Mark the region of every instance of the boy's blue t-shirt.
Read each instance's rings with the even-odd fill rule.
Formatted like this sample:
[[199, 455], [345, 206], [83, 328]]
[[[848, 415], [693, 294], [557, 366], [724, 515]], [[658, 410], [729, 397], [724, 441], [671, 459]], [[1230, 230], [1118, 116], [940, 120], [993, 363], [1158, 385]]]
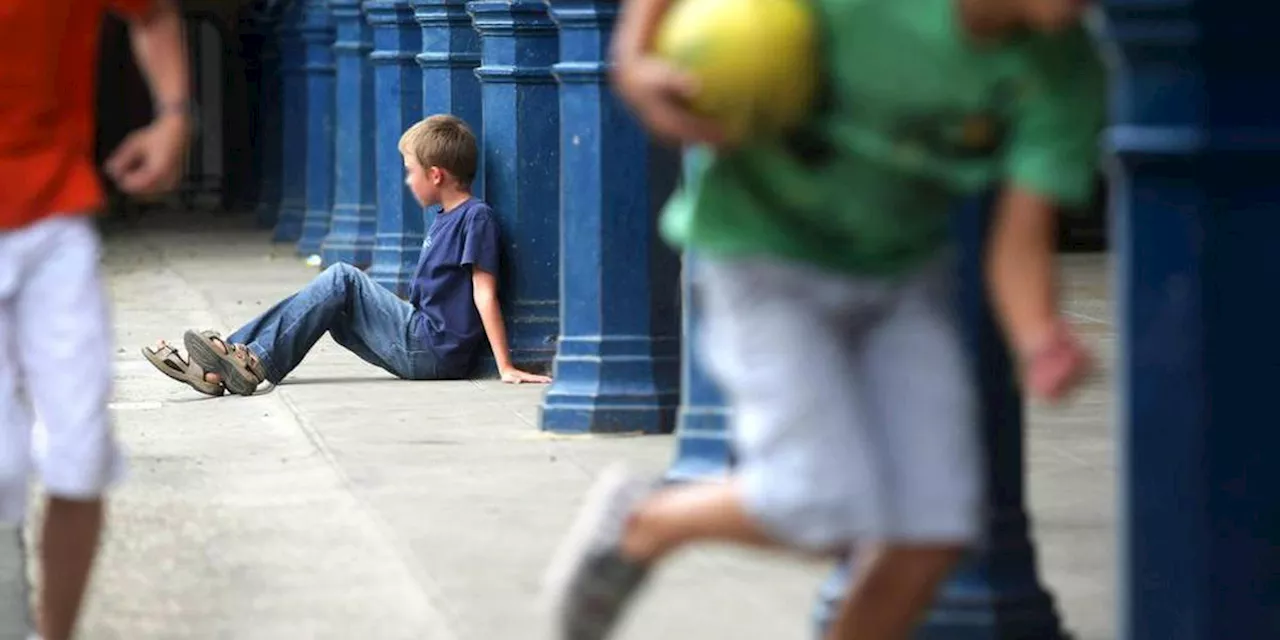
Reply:
[[500, 238], [498, 222], [491, 208], [485, 202], [473, 197], [449, 211], [437, 213], [428, 230], [408, 298], [415, 310], [411, 326], [414, 336], [430, 346], [439, 360], [440, 377], [464, 377], [469, 374], [476, 353], [485, 336], [484, 328], [473, 298], [472, 266], [497, 276], [500, 256]]

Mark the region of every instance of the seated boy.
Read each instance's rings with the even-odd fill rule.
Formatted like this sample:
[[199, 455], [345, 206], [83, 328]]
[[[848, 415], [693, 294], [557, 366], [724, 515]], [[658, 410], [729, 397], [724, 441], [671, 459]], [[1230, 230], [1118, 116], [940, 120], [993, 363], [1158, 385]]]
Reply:
[[368, 362], [406, 380], [462, 379], [470, 373], [486, 334], [504, 382], [548, 382], [550, 378], [525, 372], [512, 365], [498, 296], [499, 224], [489, 206], [469, 192], [478, 164], [477, 140], [463, 121], [450, 115], [434, 115], [410, 127], [398, 143], [407, 173], [406, 184], [420, 205], [442, 207], [429, 227], [407, 302], [371, 280], [364, 272], [343, 263], [328, 268], [297, 293], [283, 300], [223, 340], [216, 332], [187, 331], [183, 338], [190, 360], [162, 341], [154, 348], [143, 348], [143, 355], [163, 373], [203, 393], [216, 396], [225, 390], [250, 396], [264, 380], [276, 385], [298, 366], [317, 340], [328, 331], [335, 341]]
[[964, 550], [982, 535], [984, 485], [974, 381], [953, 308], [948, 215], [968, 197], [1003, 182], [987, 264], [990, 288], [1030, 395], [1060, 399], [1088, 368], [1087, 354], [1059, 315], [1054, 280], [1055, 205], [1086, 202], [1092, 191], [1105, 105], [1105, 74], [1090, 39], [1079, 23], [1084, 3], [1074, 0], [814, 0], [824, 35], [829, 99], [803, 128], [785, 140], [755, 139], [735, 149], [710, 152], [720, 132], [682, 107], [697, 87], [648, 51], [669, 0], [634, 0], [625, 5], [612, 43], [618, 91], [653, 132], [670, 139], [704, 146], [691, 156], [690, 179], [663, 212], [665, 237], [697, 252], [707, 367], [730, 399], [737, 465], [727, 482], [666, 487], [616, 471], [601, 479], [547, 577], [560, 639], [599, 640], [608, 636], [631, 597], [656, 565], [692, 543], [724, 542], [838, 555], [857, 552], [858, 573], [828, 637], [834, 640], [905, 640]]

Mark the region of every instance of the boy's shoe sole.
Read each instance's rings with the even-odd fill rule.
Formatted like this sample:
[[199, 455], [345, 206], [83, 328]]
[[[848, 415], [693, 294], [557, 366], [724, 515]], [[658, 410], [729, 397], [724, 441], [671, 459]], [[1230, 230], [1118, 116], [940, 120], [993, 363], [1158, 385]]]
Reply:
[[568, 535], [554, 556], [544, 580], [543, 606], [551, 615], [555, 640], [604, 640], [612, 632], [632, 598], [643, 584], [649, 568], [622, 556], [620, 545], [627, 522], [635, 506], [659, 486], [632, 476], [619, 464], [607, 469], [588, 493], [586, 501]]

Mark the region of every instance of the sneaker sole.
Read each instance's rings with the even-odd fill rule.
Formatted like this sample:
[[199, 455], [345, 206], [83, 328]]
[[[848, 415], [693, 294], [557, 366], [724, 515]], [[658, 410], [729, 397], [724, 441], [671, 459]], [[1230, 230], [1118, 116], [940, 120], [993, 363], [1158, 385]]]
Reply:
[[585, 551], [589, 549], [610, 511], [610, 507], [621, 489], [626, 486], [631, 476], [624, 464], [615, 464], [605, 469], [587, 493], [576, 520], [553, 556], [544, 577], [542, 607], [547, 614], [554, 615], [562, 610], [571, 587], [570, 581], [581, 569], [587, 557]]

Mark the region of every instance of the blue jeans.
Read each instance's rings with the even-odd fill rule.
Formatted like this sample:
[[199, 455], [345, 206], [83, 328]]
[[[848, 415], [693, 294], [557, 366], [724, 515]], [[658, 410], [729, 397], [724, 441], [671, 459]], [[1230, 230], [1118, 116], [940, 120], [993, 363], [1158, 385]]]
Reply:
[[403, 379], [424, 380], [438, 378], [437, 358], [428, 344], [413, 335], [411, 320], [415, 311], [411, 305], [376, 283], [363, 272], [347, 264], [340, 263], [329, 267], [298, 292], [284, 299], [228, 337], [227, 342], [245, 344], [261, 360], [269, 381], [275, 385], [297, 367], [316, 342], [327, 332], [340, 344], [366, 361]]

